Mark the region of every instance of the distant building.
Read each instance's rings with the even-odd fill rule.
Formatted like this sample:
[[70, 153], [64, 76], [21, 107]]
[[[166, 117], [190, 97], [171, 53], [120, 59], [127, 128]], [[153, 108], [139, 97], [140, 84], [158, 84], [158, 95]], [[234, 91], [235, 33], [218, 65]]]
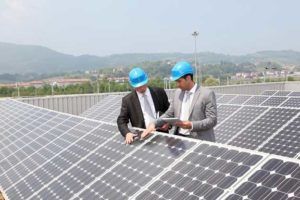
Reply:
[[91, 81], [88, 79], [77, 79], [73, 78], [64, 79], [66, 78], [63, 78], [59, 79], [52, 79], [42, 80], [38, 80], [27, 82], [21, 82], [6, 84], [1, 84], [0, 86], [5, 87], [34, 87], [38, 88], [43, 86], [47, 84], [52, 85], [62, 86], [66, 86], [76, 84], [80, 84], [85, 83]]

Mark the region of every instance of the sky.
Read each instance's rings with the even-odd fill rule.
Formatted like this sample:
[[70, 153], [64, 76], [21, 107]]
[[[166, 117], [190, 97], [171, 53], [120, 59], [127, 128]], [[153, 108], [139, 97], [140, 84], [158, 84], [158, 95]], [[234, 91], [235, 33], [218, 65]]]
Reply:
[[172, 52], [193, 53], [195, 39], [191, 34], [195, 31], [199, 32], [196, 42], [198, 52], [210, 52], [234, 55], [241, 55], [266, 50], [291, 50], [300, 51], [300, 0], [147, 0], [21, 0], [0, 0], [0, 42], [35, 45], [44, 46], [60, 52], [75, 55], [89, 54], [100, 56], [128, 53], [168, 53]]

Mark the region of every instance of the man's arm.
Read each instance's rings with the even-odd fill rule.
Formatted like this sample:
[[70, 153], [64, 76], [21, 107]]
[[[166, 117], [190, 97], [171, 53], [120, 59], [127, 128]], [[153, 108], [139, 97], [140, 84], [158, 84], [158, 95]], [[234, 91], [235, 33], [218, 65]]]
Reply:
[[129, 133], [130, 133], [130, 131], [128, 127], [129, 119], [128, 104], [127, 104], [125, 99], [123, 97], [122, 99], [122, 103], [120, 113], [117, 119], [117, 122], [118, 128], [120, 132], [123, 136], [124, 137], [126, 137], [126, 134]]
[[170, 105], [167, 94], [166, 93], [164, 89], [161, 89], [161, 95], [158, 97], [162, 99], [162, 111], [163, 113], [167, 111]]
[[155, 131], [157, 127], [160, 127], [167, 126], [165, 122], [160, 118], [167, 118], [174, 117], [174, 110], [173, 103], [171, 103], [168, 110], [161, 116], [153, 122], [151, 122], [146, 130], [144, 130], [141, 136], [142, 139], [148, 136], [151, 132]]
[[204, 120], [198, 121], [193, 121], [192, 124], [193, 129], [190, 131], [194, 131], [197, 132], [203, 130], [207, 130], [213, 128], [217, 123], [217, 108], [215, 94], [213, 91], [210, 91], [207, 98], [208, 98], [206, 103], [205, 106], [205, 114], [206, 118]]

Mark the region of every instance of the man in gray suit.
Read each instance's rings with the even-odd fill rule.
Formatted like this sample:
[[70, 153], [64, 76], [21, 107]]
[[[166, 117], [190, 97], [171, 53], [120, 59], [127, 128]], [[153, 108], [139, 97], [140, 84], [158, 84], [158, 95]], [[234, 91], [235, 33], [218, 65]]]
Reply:
[[142, 133], [141, 137], [144, 138], [158, 127], [166, 127], [166, 120], [163, 120], [163, 118], [177, 118], [181, 120], [175, 123], [176, 128], [174, 134], [204, 140], [211, 141], [215, 141], [214, 131], [213, 128], [217, 123], [217, 109], [216, 100], [214, 92], [208, 89], [198, 86], [193, 80], [193, 70], [191, 65], [187, 62], [182, 61], [178, 63], [172, 68], [171, 75], [171, 79], [177, 82], [177, 86], [178, 88], [175, 92], [174, 96], [173, 101], [169, 108], [161, 117], [150, 124], [146, 130]]

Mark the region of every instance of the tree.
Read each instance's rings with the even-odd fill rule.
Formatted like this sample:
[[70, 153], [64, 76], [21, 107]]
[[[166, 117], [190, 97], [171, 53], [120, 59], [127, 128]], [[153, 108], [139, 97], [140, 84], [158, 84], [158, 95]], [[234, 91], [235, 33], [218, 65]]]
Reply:
[[206, 78], [205, 82], [204, 80], [204, 85], [207, 86], [215, 86], [219, 85], [219, 80], [214, 78], [210, 76], [211, 77]]

